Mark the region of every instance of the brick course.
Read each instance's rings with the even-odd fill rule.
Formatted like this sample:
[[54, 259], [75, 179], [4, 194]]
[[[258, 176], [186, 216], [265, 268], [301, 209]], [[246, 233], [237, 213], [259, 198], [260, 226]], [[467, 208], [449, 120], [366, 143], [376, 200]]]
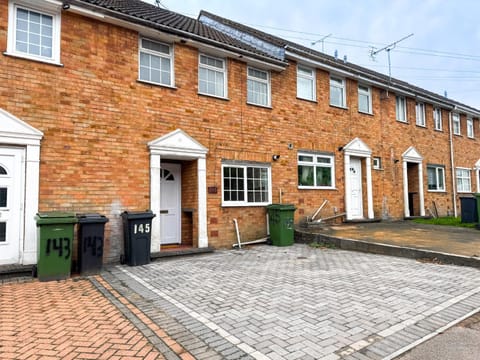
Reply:
[[[347, 109], [329, 106], [329, 73], [318, 69], [316, 73], [317, 101], [307, 101], [296, 98], [296, 64], [292, 61], [284, 72], [271, 72], [272, 106], [267, 108], [246, 104], [246, 64], [240, 59], [228, 59], [228, 100], [198, 94], [198, 50], [188, 44], [175, 43], [175, 89], [138, 82], [138, 32], [66, 12], [62, 12], [61, 57], [62, 67], [0, 55], [0, 107], [43, 132], [40, 171], [40, 211], [61, 210], [80, 212], [100, 212], [111, 219], [106, 225], [105, 261], [117, 261], [122, 248], [121, 210], [144, 210], [150, 206], [150, 171], [148, 142], [179, 128], [209, 149], [207, 156], [207, 187], [217, 187], [218, 192], [207, 194], [209, 246], [228, 247], [236, 240], [232, 219], [238, 219], [244, 240], [266, 236], [265, 211], [263, 207], [221, 207], [221, 160], [239, 160], [271, 163], [273, 202], [278, 202], [281, 194], [283, 202], [296, 204], [295, 220], [299, 223], [314, 212], [325, 199], [329, 200], [329, 211], [345, 212], [344, 172], [343, 154], [339, 149], [358, 136], [372, 149], [372, 156], [382, 157], [383, 170], [372, 170], [374, 217], [394, 219], [403, 217], [403, 191], [402, 154], [412, 145], [423, 157], [425, 204], [429, 208], [434, 200], [442, 216], [453, 209], [448, 120], [448, 111], [443, 111], [443, 132], [433, 130], [432, 104], [426, 103], [426, 128], [415, 126], [415, 100], [408, 99], [408, 124], [395, 121], [395, 94], [372, 87], [373, 115], [358, 113], [357, 81], [346, 80]], [[307, 190], [297, 188], [297, 150], [316, 150], [335, 154], [335, 190]], [[462, 115], [462, 136], [454, 136], [455, 166], [473, 167], [480, 156], [478, 140], [466, 138], [466, 117]], [[182, 208], [197, 209], [196, 163], [183, 162]], [[428, 163], [445, 165], [446, 193], [427, 192], [426, 167]], [[5, 0], [0, 3], [0, 48], [6, 49], [8, 4]], [[183, 218], [184, 232], [189, 232], [196, 240], [197, 212], [193, 211], [193, 221], [185, 214]], [[279, 162], [271, 162], [272, 154], [280, 154]], [[472, 171], [472, 189], [476, 188], [475, 177]], [[474, 119], [474, 128], [479, 129], [478, 119]]]

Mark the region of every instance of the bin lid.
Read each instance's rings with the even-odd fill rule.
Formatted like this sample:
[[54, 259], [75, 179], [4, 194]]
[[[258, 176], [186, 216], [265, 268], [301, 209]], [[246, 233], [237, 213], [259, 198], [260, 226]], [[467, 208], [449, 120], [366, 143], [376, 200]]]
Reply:
[[106, 216], [96, 213], [88, 213], [86, 214], [77, 214], [77, 218], [79, 223], [83, 224], [84, 223], [105, 223], [109, 221], [109, 220]]
[[156, 216], [151, 210], [147, 210], [145, 211], [125, 211], [121, 214], [122, 216], [123, 217], [129, 220], [140, 219], [151, 219], [155, 217]]
[[37, 213], [35, 218], [37, 225], [48, 224], [57, 224], [72, 223], [76, 223], [77, 219], [74, 213], [70, 212], [51, 211], [49, 212], [45, 212]]
[[269, 210], [281, 210], [279, 211], [287, 210], [292, 211], [296, 210], [295, 206], [292, 204], [270, 204], [272, 205], [268, 205], [267, 208]]

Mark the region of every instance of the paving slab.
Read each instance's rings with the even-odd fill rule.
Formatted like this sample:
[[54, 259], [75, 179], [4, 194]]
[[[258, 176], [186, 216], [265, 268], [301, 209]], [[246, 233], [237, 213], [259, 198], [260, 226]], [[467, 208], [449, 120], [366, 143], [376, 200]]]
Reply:
[[314, 248], [300, 244], [288, 247], [257, 246], [242, 250], [222, 251], [200, 257], [169, 259], [137, 267], [115, 266], [106, 270], [101, 276], [106, 285], [159, 326], [174, 342], [196, 358], [255, 359], [288, 359], [393, 358], [480, 311], [480, 274], [478, 269], [334, 249]]

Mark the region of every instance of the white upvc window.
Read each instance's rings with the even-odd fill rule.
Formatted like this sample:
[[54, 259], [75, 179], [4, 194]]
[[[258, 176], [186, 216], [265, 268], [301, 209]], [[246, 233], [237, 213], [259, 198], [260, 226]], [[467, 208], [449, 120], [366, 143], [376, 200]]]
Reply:
[[344, 108], [346, 107], [346, 103], [345, 98], [346, 98], [345, 91], [345, 81], [346, 80], [332, 76], [330, 78], [330, 105]]
[[303, 99], [312, 101], [316, 101], [316, 74], [315, 69], [307, 67], [301, 65], [297, 65], [297, 97]]
[[226, 63], [225, 59], [209, 56], [204, 54], [200, 54], [199, 59], [199, 93], [223, 98], [227, 98], [227, 82]]
[[467, 117], [467, 133], [467, 137], [472, 138], [474, 138], [474, 131], [473, 118], [469, 117]]
[[[35, 2], [18, 0], [9, 2], [9, 21], [8, 30], [7, 55], [11, 55], [49, 63], [60, 64], [60, 50], [61, 4], [58, 5], [44, 1], [39, 1]], [[34, 6], [29, 5], [34, 3]]]
[[140, 38], [139, 43], [139, 80], [151, 83], [168, 86], [174, 86], [173, 47], [167, 44], [151, 40], [144, 38]]
[[370, 114], [372, 114], [372, 102], [371, 87], [359, 84], [358, 87], [358, 108], [359, 112]]
[[222, 206], [263, 206], [271, 203], [271, 166], [264, 164], [256, 164], [231, 162], [222, 164]]
[[444, 192], [445, 190], [445, 167], [440, 165], [427, 165], [427, 173], [428, 191], [435, 192], [433, 191]]
[[456, 174], [457, 192], [460, 193], [467, 193], [471, 192], [471, 170], [467, 168], [456, 168]]
[[397, 94], [396, 99], [396, 120], [402, 122], [407, 122], [407, 113], [406, 98], [403, 96], [398, 96]]
[[425, 104], [421, 102], [417, 102], [416, 105], [416, 125], [424, 127], [426, 126], [425, 115]]
[[442, 131], [442, 113], [441, 108], [437, 107], [436, 106], [433, 110], [434, 128], [434, 129], [438, 131]]
[[330, 189], [335, 188], [335, 166], [334, 155], [328, 154], [304, 152], [298, 152], [298, 188], [325, 189]]
[[452, 120], [453, 134], [457, 135], [461, 135], [461, 130], [460, 115], [457, 113], [452, 113]]
[[250, 67], [247, 67], [247, 102], [252, 104], [269, 107], [271, 105], [270, 74], [268, 71], [266, 71]]

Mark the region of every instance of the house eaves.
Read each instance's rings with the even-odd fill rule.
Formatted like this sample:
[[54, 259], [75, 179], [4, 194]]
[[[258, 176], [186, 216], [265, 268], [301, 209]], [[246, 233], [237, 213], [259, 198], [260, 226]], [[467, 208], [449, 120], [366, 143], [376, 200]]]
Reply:
[[[382, 89], [389, 90], [418, 99], [420, 101], [427, 101], [447, 109], [459, 111], [476, 116], [480, 116], [480, 110], [416, 86], [404, 81], [395, 78], [391, 78], [385, 75], [351, 63], [336, 58], [318, 51], [247, 26], [205, 11], [200, 11], [199, 20], [205, 22], [208, 18], [210, 23], [220, 24], [231, 29], [235, 29], [239, 32], [250, 35], [257, 42], [261, 41], [269, 43], [277, 47], [283, 47], [285, 50], [285, 61], [289, 59], [311, 64], [331, 72], [339, 74], [372, 84]], [[251, 46], [255, 46], [255, 42], [247, 42]], [[216, 29], [221, 29], [221, 25], [216, 25]], [[247, 39], [244, 34], [242, 39]]]
[[203, 44], [209, 47], [218, 48], [237, 55], [238, 58], [247, 57], [264, 63], [279, 71], [283, 70], [288, 65], [286, 61], [275, 58], [260, 50], [239, 41], [227, 35], [192, 18], [163, 9], [157, 7], [139, 0], [69, 0], [68, 2], [73, 12], [76, 10], [84, 15], [95, 17], [96, 15], [105, 21], [114, 20], [151, 29], [175, 36], [185, 40], [190, 40], [197, 44]]

